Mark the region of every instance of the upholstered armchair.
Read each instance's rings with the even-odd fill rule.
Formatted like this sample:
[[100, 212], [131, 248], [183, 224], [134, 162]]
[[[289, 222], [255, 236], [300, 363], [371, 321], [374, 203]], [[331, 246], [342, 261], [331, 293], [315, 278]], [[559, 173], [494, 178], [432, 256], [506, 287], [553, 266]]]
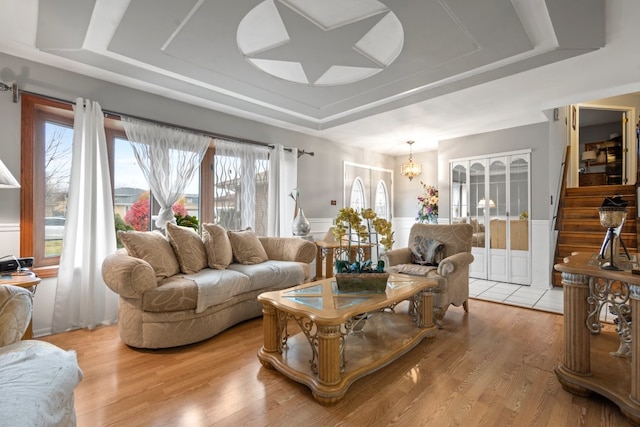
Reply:
[[442, 327], [444, 315], [451, 304], [458, 306], [462, 305], [465, 311], [468, 311], [469, 280], [469, 266], [474, 259], [471, 253], [473, 227], [469, 224], [414, 224], [410, 231], [408, 247], [390, 250], [385, 253], [387, 271], [392, 272], [424, 276], [434, 279], [436, 285], [433, 290], [433, 304], [434, 322], [438, 327]]
[[47, 342], [38, 340], [21, 340], [31, 318], [32, 296], [28, 290], [18, 287], [0, 285], [0, 413], [2, 418], [0, 425], [15, 426], [76, 426], [76, 418], [74, 403], [74, 390], [82, 378], [82, 372], [77, 363], [75, 351], [65, 351]]

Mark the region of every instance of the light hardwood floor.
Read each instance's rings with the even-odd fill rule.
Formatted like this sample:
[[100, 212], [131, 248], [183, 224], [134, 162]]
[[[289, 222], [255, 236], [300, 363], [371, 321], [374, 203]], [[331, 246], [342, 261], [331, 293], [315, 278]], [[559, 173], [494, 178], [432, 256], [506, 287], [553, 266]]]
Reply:
[[240, 324], [205, 342], [173, 349], [152, 351], [131, 349], [120, 342], [116, 327], [102, 327], [93, 331], [81, 330], [40, 338], [66, 349], [75, 349], [85, 377], [76, 390], [76, 410], [79, 426], [299, 426], [510, 426], [630, 426], [616, 406], [598, 396], [583, 398], [569, 394], [562, 389], [553, 372], [562, 355], [563, 319], [560, 315], [475, 300], [471, 300], [469, 314], [465, 315], [461, 308], [451, 308], [446, 315], [444, 328], [393, 363], [353, 384], [342, 401], [332, 407], [324, 407], [315, 402], [307, 388], [261, 366], [255, 354], [262, 344], [262, 319], [256, 319]]

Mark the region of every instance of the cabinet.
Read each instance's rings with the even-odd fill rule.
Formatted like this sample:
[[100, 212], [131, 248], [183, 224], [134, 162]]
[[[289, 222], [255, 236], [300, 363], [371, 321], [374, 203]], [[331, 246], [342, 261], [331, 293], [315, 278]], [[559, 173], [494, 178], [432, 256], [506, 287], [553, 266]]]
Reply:
[[607, 184], [607, 175], [603, 172], [598, 173], [587, 173], [579, 175], [579, 186], [582, 187], [586, 186], [605, 185]]
[[530, 246], [531, 238], [529, 214], [530, 198], [530, 151], [518, 151], [493, 156], [454, 160], [450, 163], [451, 223], [469, 222], [473, 227], [472, 253], [475, 259], [470, 268], [470, 277], [529, 285], [531, 281], [531, 265]]

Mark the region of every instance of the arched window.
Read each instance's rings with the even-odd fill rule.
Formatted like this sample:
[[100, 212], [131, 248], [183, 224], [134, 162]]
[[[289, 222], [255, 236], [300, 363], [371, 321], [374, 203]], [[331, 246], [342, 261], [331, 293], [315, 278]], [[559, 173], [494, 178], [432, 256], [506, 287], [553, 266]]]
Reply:
[[350, 207], [354, 208], [358, 212], [366, 208], [365, 203], [365, 196], [364, 185], [360, 177], [356, 177], [352, 184], [350, 200]]
[[377, 185], [376, 189], [375, 198], [374, 209], [378, 217], [380, 217], [388, 220], [390, 219], [388, 214], [389, 208], [388, 192], [384, 181], [380, 180]]

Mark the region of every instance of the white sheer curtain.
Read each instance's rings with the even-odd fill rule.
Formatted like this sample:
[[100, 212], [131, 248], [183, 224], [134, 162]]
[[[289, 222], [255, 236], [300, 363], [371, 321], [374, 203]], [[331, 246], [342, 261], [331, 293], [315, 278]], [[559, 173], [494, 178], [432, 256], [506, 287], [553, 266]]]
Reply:
[[268, 195], [268, 166], [269, 147], [258, 145], [215, 139], [215, 179], [217, 188], [216, 201], [216, 211], [220, 213], [224, 211], [233, 212], [240, 217], [235, 222], [228, 218], [218, 218], [218, 222], [226, 228], [238, 228], [252, 227], [259, 234], [266, 234], [266, 230]]
[[116, 250], [116, 242], [113, 207], [103, 114], [98, 103], [77, 98], [75, 108], [74, 129], [71, 170], [63, 244], [60, 261], [53, 316], [52, 328], [54, 333], [77, 328], [92, 328], [98, 325], [115, 323], [117, 318], [118, 302], [117, 295], [107, 288], [102, 278], [101, 269], [102, 262], [106, 256]]
[[268, 216], [268, 236], [292, 236], [292, 225], [295, 206], [295, 201], [289, 195], [297, 185], [297, 170], [298, 150], [294, 148], [288, 151], [280, 144], [276, 144], [270, 155], [270, 164]]
[[212, 138], [184, 130], [126, 117], [121, 117], [122, 122], [138, 163], [160, 208], [156, 222], [156, 227], [164, 229], [167, 222], [175, 222], [172, 206], [182, 197], [186, 186], [190, 181], [200, 165], [205, 152]]

